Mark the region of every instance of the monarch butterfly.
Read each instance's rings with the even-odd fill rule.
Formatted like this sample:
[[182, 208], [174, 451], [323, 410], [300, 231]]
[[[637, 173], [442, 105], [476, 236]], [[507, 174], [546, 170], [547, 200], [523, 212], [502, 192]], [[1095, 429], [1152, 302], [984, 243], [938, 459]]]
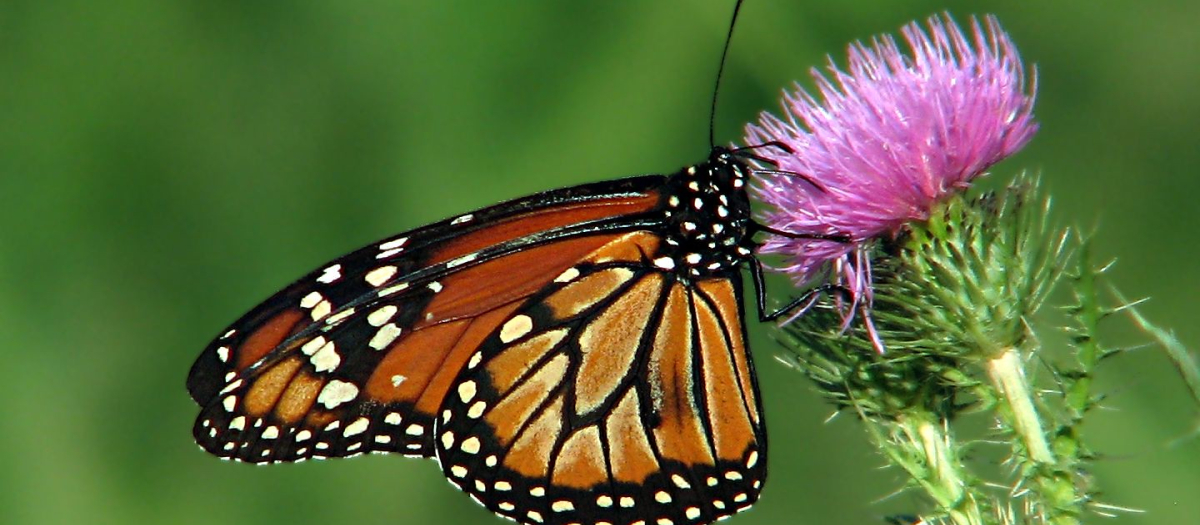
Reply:
[[708, 523], [747, 508], [757, 500], [766, 474], [767, 440], [753, 364], [746, 345], [742, 303], [741, 266], [748, 265], [755, 280], [760, 318], [774, 318], [763, 313], [762, 269], [754, 254], [756, 233], [775, 231], [753, 221], [747, 189], [750, 151], [713, 147], [707, 160], [667, 176], [651, 175], [558, 189], [502, 203], [384, 239], [321, 266], [251, 310], [210, 343], [191, 368], [186, 388], [202, 409], [192, 431], [201, 447], [218, 457], [256, 463], [289, 462], [381, 452], [436, 458], [448, 480], [494, 513], [525, 523], [588, 523], [637, 524]]

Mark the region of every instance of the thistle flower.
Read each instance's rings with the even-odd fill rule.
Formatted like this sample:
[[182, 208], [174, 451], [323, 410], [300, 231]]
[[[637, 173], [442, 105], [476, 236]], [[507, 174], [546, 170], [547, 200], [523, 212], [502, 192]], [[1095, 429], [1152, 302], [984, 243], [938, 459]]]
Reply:
[[845, 235], [853, 240], [847, 243], [815, 239], [772, 237], [761, 251], [787, 256], [785, 270], [797, 283], [811, 283], [827, 270], [832, 281], [848, 290], [854, 301], [844, 313], [847, 323], [857, 304], [866, 313], [871, 301], [868, 241], [897, 233], [907, 222], [927, 219], [935, 203], [964, 188], [990, 166], [1019, 150], [1031, 139], [1037, 128], [1032, 115], [1034, 85], [1027, 83], [1017, 49], [994, 17], [972, 20], [969, 37], [948, 15], [929, 18], [927, 32], [914, 22], [902, 29], [909, 53], [904, 54], [892, 36], [875, 37], [869, 45], [860, 42], [849, 45], [847, 72], [829, 61], [829, 77], [814, 69], [819, 99], [800, 88], [784, 94], [784, 117], [763, 113], [757, 124], [746, 125], [746, 144], [783, 143], [794, 152], [764, 146], [755, 153], [777, 164], [753, 189], [757, 198], [774, 208], [764, 214], [763, 222], [776, 229], [798, 234]]
[[[1049, 203], [1034, 177], [1019, 176], [1004, 189], [970, 196], [960, 193], [988, 168], [1023, 147], [1037, 130], [1032, 116], [1033, 92], [1013, 44], [993, 17], [973, 21], [966, 33], [944, 15], [903, 28], [907, 54], [888, 36], [850, 46], [847, 72], [831, 65], [828, 77], [815, 72], [818, 90], [815, 96], [800, 90], [785, 94], [784, 117], [764, 114], [757, 124], [748, 126], [745, 139], [763, 159], [755, 195], [775, 208], [759, 219], [773, 230], [798, 234], [775, 236], [761, 251], [787, 256], [785, 271], [802, 284], [816, 284], [825, 279], [850, 291], [851, 302], [839, 294], [816, 297], [800, 310], [810, 312], [783, 328], [781, 340], [788, 352], [780, 359], [808, 378], [840, 410], [857, 415], [881, 454], [910, 477], [907, 486], [923, 492], [933, 506], [921, 514], [921, 522], [984, 525], [1027, 523], [1078, 525], [1089, 510], [1106, 516], [1119, 507], [1101, 503], [1089, 464], [1097, 456], [1084, 440], [1084, 420], [1101, 402], [1092, 385], [1100, 361], [1119, 351], [1101, 342], [1099, 321], [1134, 305], [1107, 305], [1099, 293], [1103, 270], [1092, 263], [1087, 244], [1050, 220]], [[979, 474], [971, 449], [979, 433], [957, 423], [967, 414], [990, 413], [993, 424], [985, 440], [1009, 445], [1006, 472]], [[1070, 282], [1076, 300], [1062, 310], [1071, 319], [1065, 344], [1044, 346], [1038, 334], [1045, 325], [1038, 312], [1057, 284]], [[1140, 325], [1180, 356], [1183, 352], [1158, 329]], [[1200, 378], [1190, 360], [1178, 358], [1188, 378]], [[849, 243], [826, 240], [835, 235], [851, 237]], [[847, 324], [861, 314], [862, 329]]]

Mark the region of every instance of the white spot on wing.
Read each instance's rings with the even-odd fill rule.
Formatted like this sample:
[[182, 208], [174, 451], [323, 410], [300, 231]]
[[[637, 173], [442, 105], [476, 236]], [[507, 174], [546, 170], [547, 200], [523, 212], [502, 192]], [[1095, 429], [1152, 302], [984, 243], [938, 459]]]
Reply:
[[452, 220], [450, 224], [455, 225], [465, 223], [471, 221], [473, 218], [473, 214], [466, 214]]
[[222, 346], [217, 349], [217, 355], [220, 361], [224, 363], [228, 361], [230, 353], [230, 348]]
[[332, 409], [341, 404], [351, 401], [358, 395], [359, 391], [358, 387], [351, 383], [335, 379], [326, 384], [318, 396], [317, 402], [323, 405], [328, 409]]
[[304, 344], [300, 349], [303, 354], [310, 356], [314, 354], [318, 350], [327, 343], [323, 336], [317, 336]]
[[397, 272], [397, 266], [388, 265], [373, 269], [364, 276], [364, 280], [373, 287], [377, 287], [389, 281]]
[[241, 386], [243, 384], [243, 380], [239, 379], [229, 384], [218, 393], [220, 394], [224, 394], [234, 390]]
[[311, 312], [311, 316], [313, 320], [319, 320], [330, 314], [332, 310], [332, 306], [330, 302], [326, 300], [322, 300], [315, 306], [314, 306]]
[[370, 313], [367, 318], [368, 324], [375, 327], [379, 327], [390, 321], [398, 310], [397, 306], [391, 305], [385, 305]]
[[407, 237], [404, 237], [383, 243], [378, 246], [381, 251], [393, 250], [399, 248], [403, 246], [407, 243], [408, 239]]
[[661, 268], [666, 270], [670, 270], [675, 268], [675, 263], [674, 259], [668, 256], [665, 256], [654, 259], [653, 263], [656, 267]]
[[389, 323], [380, 328], [367, 345], [376, 350], [382, 350], [390, 345], [401, 333], [401, 329], [393, 323]]
[[246, 418], [243, 416], [237, 416], [230, 422], [229, 427], [230, 430], [244, 430], [246, 421]]
[[369, 419], [365, 417], [360, 417], [346, 427], [343, 433], [343, 437], [351, 437], [365, 432], [369, 426]]
[[477, 454], [480, 449], [480, 440], [476, 437], [472, 436], [464, 440], [459, 448], [464, 452], [471, 454]]
[[577, 278], [580, 274], [579, 270], [573, 267], [564, 271], [564, 272], [554, 279], [555, 282], [569, 282]]
[[499, 336], [502, 343], [509, 343], [529, 333], [532, 329], [532, 319], [526, 315], [519, 315], [514, 317], [505, 323], [502, 328]]
[[302, 298], [299, 304], [301, 308], [309, 309], [313, 307], [323, 300], [323, 296], [319, 292], [313, 291], [308, 294]]
[[431, 281], [427, 286], [430, 290], [436, 293], [440, 292], [444, 287], [437, 281]]
[[341, 364], [341, 357], [337, 352], [333, 341], [330, 341], [320, 348], [310, 359], [314, 367], [314, 371], [318, 373], [335, 370]]
[[467, 416], [472, 419], [478, 419], [482, 414], [486, 408], [486, 403], [483, 401], [477, 401], [468, 409]]
[[460, 384], [457, 389], [460, 399], [465, 403], [473, 399], [477, 392], [475, 381], [468, 380]]
[[322, 274], [316, 280], [319, 282], [328, 284], [336, 281], [341, 278], [341, 264], [335, 264], [324, 269]]
[[407, 378], [404, 376], [399, 374], [391, 376], [391, 384], [395, 387], [399, 387]]

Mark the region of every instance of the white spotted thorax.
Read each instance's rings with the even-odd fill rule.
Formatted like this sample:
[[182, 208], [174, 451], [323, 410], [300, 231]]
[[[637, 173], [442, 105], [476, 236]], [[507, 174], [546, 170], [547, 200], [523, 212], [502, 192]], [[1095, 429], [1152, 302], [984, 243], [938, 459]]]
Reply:
[[666, 231], [665, 245], [661, 247], [653, 262], [659, 268], [673, 270], [684, 279], [695, 279], [717, 274], [725, 274], [752, 258], [753, 243], [749, 227], [752, 223], [750, 203], [746, 187], [750, 168], [727, 149], [717, 147], [706, 162], [685, 168], [669, 178], [664, 188]]

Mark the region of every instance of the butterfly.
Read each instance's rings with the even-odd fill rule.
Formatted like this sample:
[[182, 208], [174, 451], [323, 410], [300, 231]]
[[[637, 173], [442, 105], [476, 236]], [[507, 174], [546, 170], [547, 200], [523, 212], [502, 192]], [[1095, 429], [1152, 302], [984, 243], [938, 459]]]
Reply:
[[201, 448], [222, 458], [254, 463], [294, 462], [378, 452], [436, 459], [448, 480], [493, 513], [527, 524], [609, 523], [617, 525], [708, 523], [749, 508], [758, 498], [766, 477], [767, 434], [752, 360], [746, 344], [741, 269], [751, 269], [761, 320], [771, 319], [810, 299], [816, 288], [774, 314], [764, 314], [762, 264], [754, 257], [757, 233], [782, 233], [754, 222], [747, 190], [753, 150], [714, 146], [706, 160], [670, 175], [643, 176], [558, 189], [513, 200], [380, 240], [319, 267], [245, 314], [208, 345], [191, 368], [186, 387], [201, 409], [192, 432]]

